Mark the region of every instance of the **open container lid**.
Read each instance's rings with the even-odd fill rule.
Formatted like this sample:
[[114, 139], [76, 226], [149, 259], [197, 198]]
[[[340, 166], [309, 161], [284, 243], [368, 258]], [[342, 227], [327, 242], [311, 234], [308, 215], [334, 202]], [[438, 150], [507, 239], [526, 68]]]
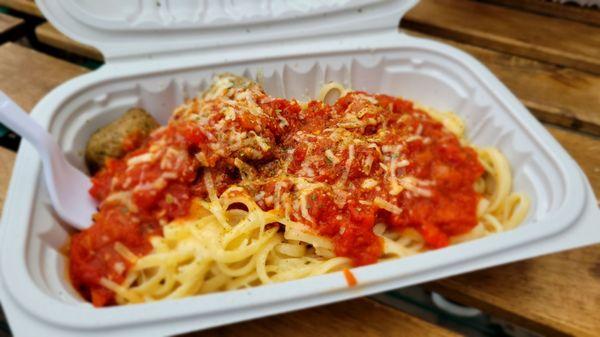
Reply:
[[220, 0], [147, 0], [131, 1], [109, 0], [63, 0], [59, 1], [37, 0], [37, 4], [47, 19], [60, 31], [71, 38], [99, 49], [108, 62], [114, 59], [151, 58], [172, 54], [198, 53], [203, 50], [246, 45], [246, 49], [275, 47], [292, 39], [313, 39], [321, 37], [350, 36], [354, 33], [362, 33], [381, 30], [394, 31], [400, 19], [419, 0], [278, 0], [257, 0], [253, 1], [237, 0], [224, 1]]

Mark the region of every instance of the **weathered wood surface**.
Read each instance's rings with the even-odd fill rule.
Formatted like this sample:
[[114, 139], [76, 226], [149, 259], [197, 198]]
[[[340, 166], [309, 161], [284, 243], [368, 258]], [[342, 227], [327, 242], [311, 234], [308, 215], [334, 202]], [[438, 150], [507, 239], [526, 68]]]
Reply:
[[58, 31], [53, 25], [47, 22], [36, 27], [35, 33], [39, 41], [52, 47], [95, 60], [102, 61], [103, 57], [99, 51], [93, 47], [75, 41]]
[[429, 337], [458, 336], [458, 334], [446, 330], [400, 311], [367, 299], [354, 300], [295, 312], [232, 325], [201, 332], [188, 334], [187, 337], [277, 337], [281, 336], [292, 337], [316, 336], [373, 337], [380, 336], [417, 337]]
[[23, 29], [24, 20], [20, 18], [9, 15], [0, 12], [0, 44], [8, 40], [16, 38]]
[[47, 93], [52, 89], [62, 83], [71, 78], [86, 72], [86, 69], [68, 62], [60, 60], [38, 52], [12, 43], [6, 43], [0, 46], [0, 90], [4, 91], [9, 96], [26, 111], [30, 111], [37, 102]]
[[0, 5], [11, 9], [17, 11], [25, 13], [31, 15], [41, 17], [43, 16], [41, 12], [33, 0], [0, 0]]
[[470, 45], [421, 33], [411, 30], [407, 30], [407, 34], [418, 37], [432, 39], [454, 46], [470, 54], [486, 65], [541, 121], [600, 136], [600, 75], [559, 66], [522, 57]]
[[600, 26], [600, 10], [596, 7], [588, 7], [580, 6], [572, 2], [565, 4], [548, 0], [480, 0], [488, 3], [501, 5], [527, 11], [571, 20], [594, 25]]
[[469, 0], [423, 0], [404, 16], [401, 23], [403, 27], [473, 45], [556, 64], [594, 73], [600, 74], [600, 35], [596, 26], [562, 19]]

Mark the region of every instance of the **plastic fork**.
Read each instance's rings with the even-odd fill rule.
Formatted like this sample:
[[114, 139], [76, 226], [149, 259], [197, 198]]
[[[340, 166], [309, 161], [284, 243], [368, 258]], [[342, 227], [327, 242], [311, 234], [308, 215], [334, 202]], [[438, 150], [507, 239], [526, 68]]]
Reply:
[[18, 134], [24, 139], [34, 146], [42, 160], [45, 180], [52, 204], [59, 217], [72, 226], [78, 229], [84, 229], [90, 227], [92, 220], [92, 215], [96, 212], [97, 204], [88, 192], [91, 186], [90, 178], [68, 162], [63, 152], [52, 136], [5, 94], [0, 90], [0, 122]]

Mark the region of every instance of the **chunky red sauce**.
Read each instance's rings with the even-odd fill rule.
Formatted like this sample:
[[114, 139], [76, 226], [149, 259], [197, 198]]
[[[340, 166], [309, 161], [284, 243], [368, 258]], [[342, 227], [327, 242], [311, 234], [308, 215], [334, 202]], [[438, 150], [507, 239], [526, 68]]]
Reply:
[[264, 210], [279, 208], [292, 218], [333, 241], [336, 255], [350, 257], [355, 265], [374, 263], [382, 254], [382, 242], [373, 232], [374, 224], [383, 223], [396, 230], [413, 228], [422, 235], [428, 248], [446, 247], [451, 236], [467, 232], [477, 224], [476, 207], [480, 196], [474, 191], [473, 184], [484, 173], [474, 150], [460, 144], [459, 140], [424, 112], [414, 107], [411, 102], [389, 96], [352, 92], [330, 106], [313, 100], [304, 107], [294, 100], [274, 99], [255, 86], [239, 88], [233, 85], [220, 96], [191, 101], [176, 110], [168, 125], [156, 131], [137, 149], [118, 160], [109, 160], [106, 167], [93, 177], [91, 195], [101, 202], [92, 227], [73, 236], [70, 249], [70, 275], [73, 285], [97, 307], [114, 303], [114, 294], [100, 285], [100, 279], [104, 277], [118, 283], [123, 281], [131, 263], [115, 250], [115, 243], [120, 243], [140, 257], [152, 250], [148, 237], [161, 234], [161, 227], [173, 219], [186, 215], [193, 197], [207, 198], [202, 176], [209, 167], [218, 193], [234, 183], [245, 187]]

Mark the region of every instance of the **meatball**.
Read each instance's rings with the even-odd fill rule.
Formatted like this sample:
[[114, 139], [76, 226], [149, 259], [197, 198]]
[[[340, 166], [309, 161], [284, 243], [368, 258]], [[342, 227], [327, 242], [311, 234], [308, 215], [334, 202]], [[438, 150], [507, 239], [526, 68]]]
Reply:
[[123, 156], [128, 152], [138, 147], [148, 136], [153, 130], [159, 127], [158, 122], [149, 114], [145, 110], [138, 108], [133, 108], [125, 112], [121, 117], [97, 130], [88, 141], [85, 152], [85, 160], [89, 171], [93, 174], [102, 168], [107, 158], [119, 158]]

